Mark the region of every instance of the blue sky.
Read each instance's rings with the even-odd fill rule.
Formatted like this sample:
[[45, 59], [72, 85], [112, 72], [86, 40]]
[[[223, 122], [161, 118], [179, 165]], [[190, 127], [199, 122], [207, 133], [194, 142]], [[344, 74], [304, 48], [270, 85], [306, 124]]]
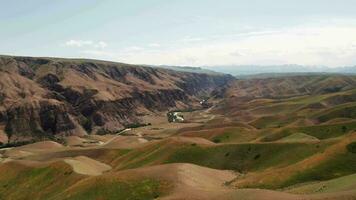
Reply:
[[147, 64], [189, 65], [193, 66], [212, 65], [257, 64], [261, 65], [282, 64], [324, 65], [335, 66], [356, 65], [356, 0], [248, 0], [123, 0], [12, 0], [0, 0], [0, 54], [37, 56], [75, 57], [101, 59], [132, 63]]

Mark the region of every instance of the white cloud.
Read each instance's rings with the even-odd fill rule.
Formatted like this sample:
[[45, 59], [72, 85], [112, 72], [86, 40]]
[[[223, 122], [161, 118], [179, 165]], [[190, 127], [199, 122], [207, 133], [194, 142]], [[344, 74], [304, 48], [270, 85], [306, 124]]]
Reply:
[[151, 47], [155, 47], [153, 48], [161, 47], [161, 45], [157, 43], [152, 43], [147, 46]]
[[171, 42], [161, 43], [153, 43], [142, 46], [132, 46], [118, 49], [104, 50], [107, 44], [103, 42], [83, 41], [71, 40], [67, 42], [66, 46], [84, 47], [94, 47], [91, 49], [86, 49], [82, 53], [101, 59], [105, 59], [131, 63], [150, 64], [189, 65], [195, 66], [210, 65], [221, 65], [256, 64], [263, 65], [286, 64], [319, 65], [327, 65], [332, 67], [352, 65], [356, 65], [356, 23], [346, 23], [337, 20], [326, 23], [305, 24], [299, 26], [274, 29], [263, 29], [259, 31], [254, 30], [223, 35], [212, 35], [208, 37], [202, 37], [196, 38], [188, 36]]
[[142, 47], [135, 46], [131, 46], [126, 48], [122, 51], [129, 52], [135, 52], [144, 50], [144, 48]]
[[95, 47], [100, 48], [105, 48], [109, 45], [108, 44], [102, 41], [99, 41], [98, 43], [94, 45]]
[[102, 41], [94, 42], [96, 41], [86, 40], [69, 40], [64, 43], [65, 46], [72, 47], [82, 47], [86, 46], [86, 47], [103, 48], [105, 48], [109, 45], [108, 44]]
[[189, 37], [185, 37], [179, 41], [182, 42], [188, 42], [186, 43], [193, 42], [198, 42], [206, 40], [208, 38], [199, 37], [195, 37], [187, 36]]
[[70, 40], [66, 42], [65, 41], [65, 46], [76, 47], [80, 47], [88, 45], [92, 45], [94, 43], [91, 41], [75, 40]]
[[108, 60], [110, 60], [123, 61], [116, 58], [121, 57], [133, 57], [134, 55], [138, 55], [143, 53], [144, 51], [145, 53], [145, 48], [137, 46], [130, 46], [125, 48], [124, 48], [119, 51], [110, 50], [98, 49], [88, 49], [81, 51], [80, 52], [80, 53], [86, 55], [83, 57], [88, 57], [88, 55], [92, 58]]
[[272, 64], [295, 64], [340, 66], [356, 64], [356, 26], [339, 24], [328, 25], [316, 24], [318, 25], [309, 24], [295, 27], [284, 28], [275, 30], [267, 30], [216, 36], [211, 36], [215, 39], [207, 38], [202, 38], [196, 39], [188, 37], [183, 39], [186, 43], [180, 41], [170, 44], [170, 49], [161, 49], [158, 51], [147, 51], [143, 50], [132, 54], [122, 54], [117, 59], [127, 62], [134, 63], [161, 64], [184, 65], [219, 65], [242, 64], [259, 64], [263, 65]]

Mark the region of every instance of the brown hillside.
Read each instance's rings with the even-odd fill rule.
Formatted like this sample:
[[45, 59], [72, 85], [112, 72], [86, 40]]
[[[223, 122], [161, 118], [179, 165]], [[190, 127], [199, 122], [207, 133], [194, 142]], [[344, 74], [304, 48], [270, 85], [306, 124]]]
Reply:
[[4, 127], [5, 131], [9, 137], [10, 142], [31, 140], [35, 138], [50, 138], [61, 135], [83, 135], [87, 132], [108, 131], [118, 131], [131, 124], [143, 123], [142, 116], [170, 109], [178, 109], [187, 108], [198, 104], [201, 95], [207, 94], [211, 91], [233, 79], [231, 76], [217, 74], [213, 75], [194, 73], [179, 72], [170, 70], [118, 63], [88, 60], [79, 60], [47, 58], [11, 57], [1, 56], [0, 61], [0, 127]]

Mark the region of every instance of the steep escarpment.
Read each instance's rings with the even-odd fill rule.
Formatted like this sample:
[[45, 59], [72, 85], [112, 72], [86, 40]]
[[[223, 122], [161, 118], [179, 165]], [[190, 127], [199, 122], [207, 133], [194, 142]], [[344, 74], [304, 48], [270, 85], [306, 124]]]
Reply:
[[197, 104], [199, 97], [206, 95], [217, 88], [224, 85], [234, 79], [230, 76], [217, 74], [210, 74], [190, 73], [118, 63], [100, 61], [47, 58], [13, 57], [1, 56], [0, 62], [0, 137], [4, 143], [7, 139], [11, 142], [32, 140], [43, 137], [50, 138], [65, 135], [81, 135], [104, 130], [109, 131], [117, 131], [130, 124], [142, 122], [142, 116], [174, 108], [187, 108]]

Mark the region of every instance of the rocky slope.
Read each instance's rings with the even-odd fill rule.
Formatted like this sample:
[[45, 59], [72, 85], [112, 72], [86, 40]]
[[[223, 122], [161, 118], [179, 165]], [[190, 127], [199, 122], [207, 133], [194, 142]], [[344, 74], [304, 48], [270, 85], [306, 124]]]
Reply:
[[49, 58], [37, 58], [0, 56], [0, 143], [26, 141], [42, 138], [52, 138], [65, 135], [81, 135], [103, 131], [117, 131], [128, 125], [136, 123], [142, 123], [142, 116], [149, 115], [161, 111], [165, 111], [169, 109], [178, 109], [187, 108], [197, 103], [200, 97], [208, 94], [217, 88], [226, 84], [234, 78], [227, 75], [178, 72], [177, 71], [102, 61]]

